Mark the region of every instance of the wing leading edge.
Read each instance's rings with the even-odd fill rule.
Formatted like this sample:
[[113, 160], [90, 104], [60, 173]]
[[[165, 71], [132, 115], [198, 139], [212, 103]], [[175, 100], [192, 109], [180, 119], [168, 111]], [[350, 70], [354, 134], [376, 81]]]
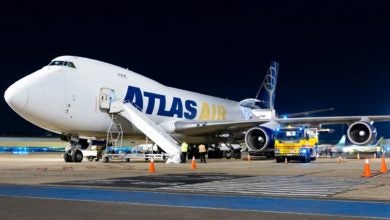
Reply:
[[262, 124], [273, 121], [283, 126], [292, 125], [306, 125], [316, 127], [314, 126], [337, 124], [350, 124], [357, 121], [373, 122], [377, 122], [390, 121], [390, 115], [380, 115], [376, 116], [345, 116], [323, 117], [311, 117], [289, 118], [276, 118], [272, 120], [264, 119], [241, 120], [237, 121], [197, 121], [183, 120], [175, 122], [175, 132], [178, 133], [188, 135], [198, 135], [213, 134], [224, 131], [244, 131], [249, 128], [261, 125]]

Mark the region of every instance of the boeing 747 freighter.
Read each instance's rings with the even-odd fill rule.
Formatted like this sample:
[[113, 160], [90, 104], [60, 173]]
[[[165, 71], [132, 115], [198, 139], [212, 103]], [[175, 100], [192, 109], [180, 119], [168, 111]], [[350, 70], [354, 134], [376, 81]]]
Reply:
[[191, 144], [239, 143], [244, 141], [251, 150], [259, 152], [265, 152], [273, 147], [273, 134], [277, 128], [289, 125], [308, 125], [312, 127], [320, 127], [327, 124], [348, 124], [347, 137], [352, 144], [359, 145], [367, 145], [376, 139], [376, 130], [373, 125], [373, 121], [390, 121], [390, 115], [376, 116], [303, 117], [277, 117], [274, 110], [275, 91], [278, 74], [278, 64], [273, 61], [256, 97], [242, 100], [238, 102], [175, 88], [163, 85], [151, 79], [124, 68], [96, 60], [74, 56], [61, 56], [54, 59], [46, 66], [17, 81], [7, 89], [4, 96], [7, 103], [15, 112], [28, 121], [40, 127], [58, 134], [70, 142], [70, 147], [66, 149], [64, 156], [65, 162], [79, 162], [84, 158], [80, 149], [84, 147], [88, 140], [106, 141], [109, 137], [108, 132], [122, 132], [124, 138], [136, 140], [140, 140], [147, 136], [170, 156], [168, 162], [178, 163], [180, 157], [179, 144], [184, 141]]

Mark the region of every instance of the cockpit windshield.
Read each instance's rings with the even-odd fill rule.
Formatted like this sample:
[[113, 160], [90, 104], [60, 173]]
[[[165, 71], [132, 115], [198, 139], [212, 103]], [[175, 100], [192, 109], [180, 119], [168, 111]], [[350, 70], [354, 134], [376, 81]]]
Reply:
[[48, 65], [51, 66], [65, 66], [73, 68], [76, 68], [74, 64], [71, 62], [66, 61], [62, 61], [56, 60], [57, 61], [53, 61]]

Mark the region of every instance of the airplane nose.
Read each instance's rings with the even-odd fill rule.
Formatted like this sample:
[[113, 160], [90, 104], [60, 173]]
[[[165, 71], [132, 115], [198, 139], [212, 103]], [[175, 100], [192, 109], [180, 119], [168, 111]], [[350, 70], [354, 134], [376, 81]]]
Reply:
[[18, 111], [22, 110], [26, 107], [28, 100], [28, 92], [27, 88], [24, 84], [23, 82], [19, 81], [10, 86], [5, 92], [4, 96], [5, 100], [10, 107], [14, 110]]
[[33, 73], [28, 75], [11, 85], [5, 92], [4, 97], [9, 106], [18, 114], [27, 120], [42, 127], [46, 127], [55, 123], [55, 119], [62, 109], [65, 92], [66, 89], [64, 73], [62, 71], [43, 68]]

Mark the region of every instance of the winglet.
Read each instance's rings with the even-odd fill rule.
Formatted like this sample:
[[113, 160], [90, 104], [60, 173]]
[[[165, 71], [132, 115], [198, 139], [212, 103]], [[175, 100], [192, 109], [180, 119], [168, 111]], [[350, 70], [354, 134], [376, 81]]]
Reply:
[[275, 93], [278, 75], [279, 64], [275, 61], [272, 61], [268, 71], [258, 92], [255, 98], [261, 101], [260, 105], [262, 109], [274, 109]]

